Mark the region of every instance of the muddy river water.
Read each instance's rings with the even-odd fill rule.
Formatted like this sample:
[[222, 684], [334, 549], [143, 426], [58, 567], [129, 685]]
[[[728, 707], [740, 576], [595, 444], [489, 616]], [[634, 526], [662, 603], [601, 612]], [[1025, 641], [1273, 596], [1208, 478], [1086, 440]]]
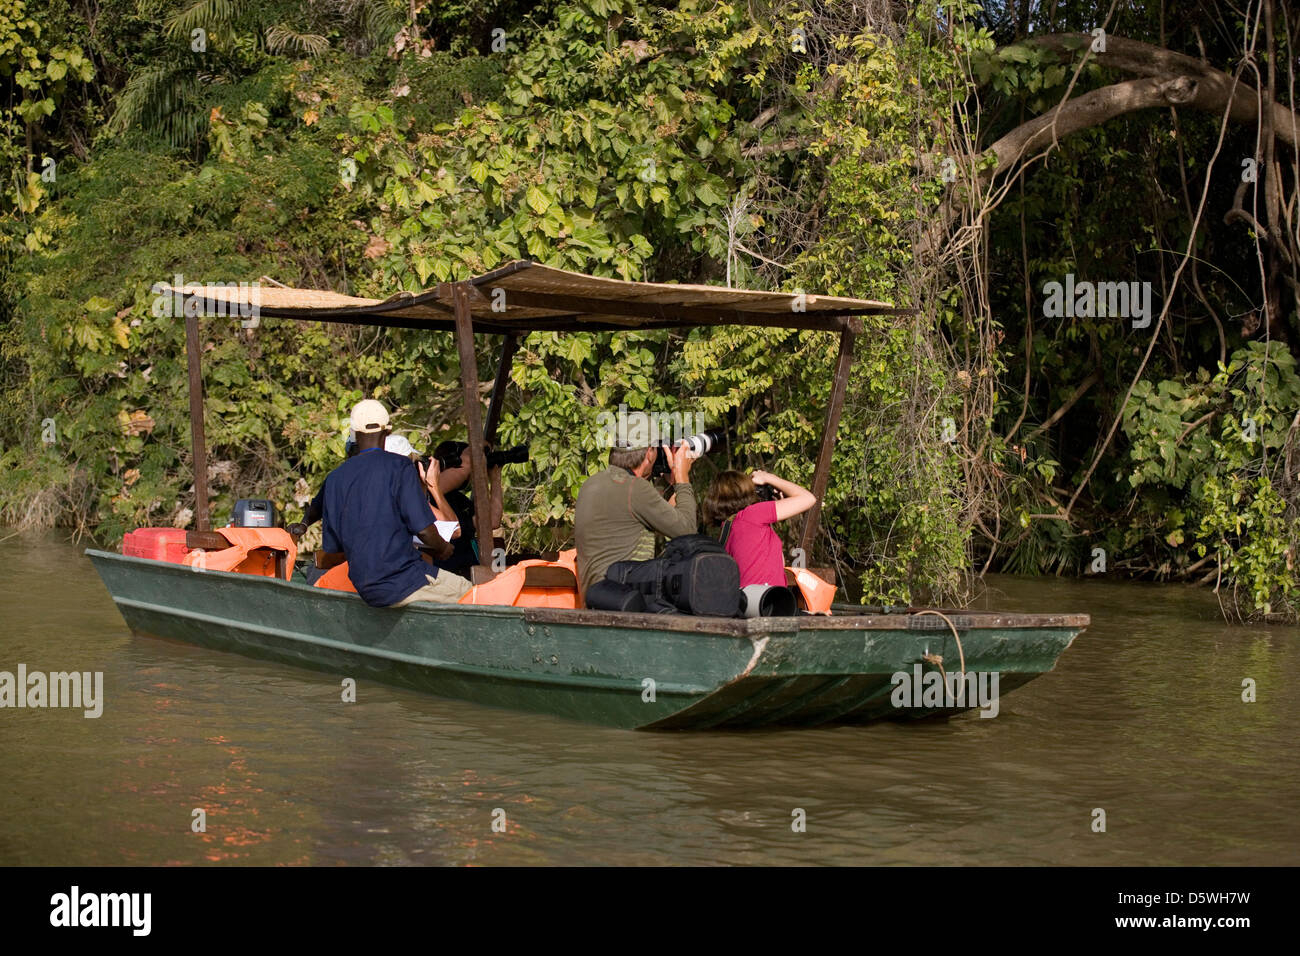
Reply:
[[[1010, 610], [1090, 613], [1093, 621], [1051, 673], [1003, 697], [995, 720], [967, 714], [949, 721], [741, 733], [641, 734], [504, 711], [362, 682], [356, 704], [341, 703], [339, 678], [130, 633], [80, 547], [54, 537], [0, 541], [0, 560], [8, 572], [0, 589], [0, 671], [101, 671], [103, 714], [90, 720], [78, 710], [0, 708], [0, 864], [947, 864], [1300, 864], [1300, 695], [1300, 631], [1226, 625], [1207, 591], [1124, 582], [993, 577], [981, 605]], [[1245, 679], [1255, 682], [1255, 702], [1242, 701]], [[1097, 809], [1105, 811], [1106, 832], [1094, 831]], [[207, 831], [191, 826], [201, 808]]]

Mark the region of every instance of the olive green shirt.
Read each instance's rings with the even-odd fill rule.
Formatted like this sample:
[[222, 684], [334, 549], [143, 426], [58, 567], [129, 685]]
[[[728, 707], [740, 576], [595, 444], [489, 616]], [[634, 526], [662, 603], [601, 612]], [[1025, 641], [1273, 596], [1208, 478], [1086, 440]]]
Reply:
[[648, 480], [635, 476], [624, 468], [612, 466], [586, 480], [579, 492], [575, 507], [575, 530], [579, 590], [583, 595], [592, 583], [603, 579], [610, 565], [621, 560], [644, 560], [654, 556], [654, 532], [670, 538], [696, 532], [698, 526], [696, 496], [690, 483], [675, 483], [676, 506], [670, 505]]

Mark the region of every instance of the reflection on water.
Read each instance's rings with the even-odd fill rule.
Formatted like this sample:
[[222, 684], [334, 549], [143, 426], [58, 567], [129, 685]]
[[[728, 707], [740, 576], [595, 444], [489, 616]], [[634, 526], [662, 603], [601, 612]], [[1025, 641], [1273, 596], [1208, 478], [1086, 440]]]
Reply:
[[[1011, 610], [1087, 612], [1094, 620], [1052, 673], [1005, 697], [998, 718], [753, 733], [655, 734], [608, 730], [558, 719], [501, 711], [362, 682], [356, 704], [343, 704], [338, 678], [167, 641], [130, 635], [81, 549], [54, 539], [0, 542], [6, 623], [0, 636], [0, 670], [103, 670], [104, 716], [85, 720], [79, 710], [1, 710], [0, 864], [673, 864], [682, 863], [1021, 864], [1300, 864], [1296, 751], [1300, 706], [1291, 690], [1300, 678], [1295, 629], [1232, 627], [1222, 623], [1212, 594], [1190, 589], [1103, 581], [995, 578], [985, 604]], [[1241, 702], [1242, 678], [1258, 682], [1257, 703]], [[1091, 832], [1094, 807], [1106, 810], [1107, 833]], [[194, 809], [206, 810], [207, 832], [191, 832]], [[806, 833], [791, 830], [795, 809], [806, 811]]]

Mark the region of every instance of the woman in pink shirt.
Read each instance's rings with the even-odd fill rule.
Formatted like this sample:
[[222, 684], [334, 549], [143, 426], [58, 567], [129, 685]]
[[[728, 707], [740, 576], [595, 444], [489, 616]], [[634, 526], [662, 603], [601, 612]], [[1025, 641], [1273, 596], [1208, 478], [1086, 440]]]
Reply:
[[[704, 503], [706, 523], [724, 526], [725, 549], [739, 564], [741, 588], [756, 584], [784, 587], [786, 583], [782, 543], [771, 525], [806, 512], [816, 503], [816, 498], [804, 488], [763, 471], [756, 471], [749, 475], [735, 471], [724, 471], [714, 479]], [[758, 485], [769, 485], [785, 496], [773, 501], [758, 501]]]

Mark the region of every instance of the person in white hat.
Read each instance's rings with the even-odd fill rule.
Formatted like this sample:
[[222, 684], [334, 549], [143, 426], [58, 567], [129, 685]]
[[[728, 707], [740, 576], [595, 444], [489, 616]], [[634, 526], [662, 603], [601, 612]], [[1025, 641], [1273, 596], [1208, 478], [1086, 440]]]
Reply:
[[[391, 434], [385, 439], [384, 449], [388, 452], [406, 457], [415, 464], [421, 480], [429, 490], [435, 515], [440, 521], [457, 521], [457, 513], [440, 488], [440, 467], [437, 459], [430, 460], [427, 469], [419, 454], [405, 437]], [[459, 537], [458, 529], [455, 537]]]
[[390, 434], [386, 438], [384, 444], [384, 448], [387, 452], [400, 455], [414, 461], [418, 456], [414, 450], [409, 440], [402, 436]]
[[[389, 433], [384, 442], [384, 450], [407, 458], [415, 464], [422, 482], [426, 482], [434, 498], [433, 509], [438, 520], [447, 521], [457, 520], [456, 513], [441, 492], [437, 484], [438, 466], [436, 461], [432, 462], [428, 475], [420, 457], [407, 438]], [[324, 496], [323, 484], [319, 493], [311, 500], [300, 522], [289, 524], [286, 529], [297, 538], [304, 536], [310, 526], [321, 519]], [[355, 437], [350, 430], [345, 446], [348, 450], [347, 457], [355, 453]], [[314, 583], [310, 571], [308, 577], [309, 583]]]
[[405, 456], [384, 453], [386, 439], [390, 437], [389, 414], [381, 403], [367, 398], [353, 407], [350, 424], [356, 441], [356, 453], [328, 475], [322, 490], [323, 550], [343, 553], [348, 563], [348, 576], [362, 599], [373, 606], [402, 606], [417, 601], [454, 603], [469, 590], [469, 582], [454, 574], [439, 573], [437, 568], [424, 562], [412, 544], [412, 535], [420, 539], [437, 560], [450, 556], [453, 548], [437, 533], [434, 514], [418, 474]]

